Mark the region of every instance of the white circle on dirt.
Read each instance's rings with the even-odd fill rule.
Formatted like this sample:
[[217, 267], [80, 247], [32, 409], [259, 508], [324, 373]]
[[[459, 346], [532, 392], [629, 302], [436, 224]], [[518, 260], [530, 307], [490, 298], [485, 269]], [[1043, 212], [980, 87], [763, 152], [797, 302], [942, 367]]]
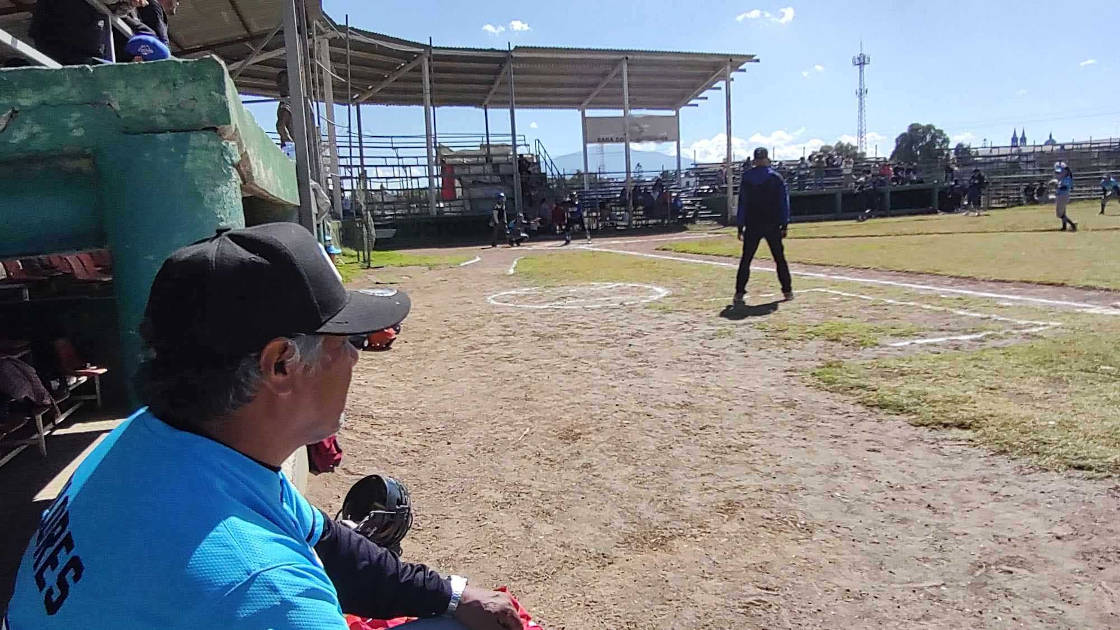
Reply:
[[613, 308], [631, 306], [652, 302], [668, 296], [671, 292], [664, 288], [653, 285], [636, 283], [589, 283], [585, 284], [553, 287], [534, 287], [510, 290], [489, 296], [486, 300], [493, 305], [533, 309], [582, 309]]

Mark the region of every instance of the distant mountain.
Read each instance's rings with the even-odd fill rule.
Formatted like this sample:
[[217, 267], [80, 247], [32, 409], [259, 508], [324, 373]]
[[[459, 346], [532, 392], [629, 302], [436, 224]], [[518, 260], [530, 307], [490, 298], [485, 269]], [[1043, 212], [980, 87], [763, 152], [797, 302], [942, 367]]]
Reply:
[[[631, 150], [631, 162], [632, 170], [637, 171], [639, 164], [645, 176], [655, 176], [665, 170], [676, 170], [676, 157], [658, 152]], [[612, 173], [621, 173], [625, 171], [625, 161], [624, 152], [619, 148], [611, 147], [602, 154], [603, 167], [602, 171]], [[583, 170], [583, 160], [582, 153], [577, 152], [552, 158], [559, 170], [566, 173], [573, 173]], [[593, 145], [588, 148], [588, 171], [597, 172], [600, 167], [600, 155], [597, 147]], [[686, 169], [693, 165], [692, 159], [682, 156], [681, 165], [682, 169]]]

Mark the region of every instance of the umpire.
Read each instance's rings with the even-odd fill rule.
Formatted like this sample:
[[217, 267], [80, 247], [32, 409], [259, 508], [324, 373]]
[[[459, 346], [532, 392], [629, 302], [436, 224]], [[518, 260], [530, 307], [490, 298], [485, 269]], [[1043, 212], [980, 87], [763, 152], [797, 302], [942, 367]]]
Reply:
[[755, 149], [751, 168], [744, 167], [741, 179], [737, 215], [738, 237], [744, 244], [736, 281], [734, 300], [735, 305], [743, 304], [750, 273], [750, 266], [761, 240], [766, 239], [775, 263], [784, 298], [787, 302], [794, 298], [791, 282], [791, 276], [781, 240], [786, 236], [790, 215], [790, 206], [788, 190], [785, 181], [770, 165], [767, 149], [760, 147]]

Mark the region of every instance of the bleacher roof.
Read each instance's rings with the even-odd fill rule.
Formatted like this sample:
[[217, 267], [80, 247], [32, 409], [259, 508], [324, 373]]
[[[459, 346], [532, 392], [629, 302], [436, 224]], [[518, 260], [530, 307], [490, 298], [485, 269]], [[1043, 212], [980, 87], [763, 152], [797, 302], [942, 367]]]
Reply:
[[[517, 107], [560, 109], [622, 109], [621, 60], [627, 58], [631, 109], [674, 110], [693, 103], [722, 80], [728, 62], [736, 72], [757, 58], [751, 54], [737, 54], [519, 46], [510, 50], [434, 46], [430, 50], [432, 101], [437, 106], [509, 107], [509, 88], [505, 73], [507, 60], [512, 58]], [[278, 29], [284, 7], [280, 0], [187, 0], [180, 5], [179, 13], [170, 20], [172, 47], [177, 56], [218, 55], [230, 65], [240, 92], [276, 98], [276, 75], [285, 67], [282, 33], [277, 34], [261, 48], [260, 44]], [[354, 28], [350, 32], [350, 66], [356, 100], [374, 104], [399, 105], [423, 105], [420, 57], [429, 49], [428, 45]], [[0, 0], [0, 27], [24, 39], [32, 5], [32, 0]], [[337, 77], [347, 77], [347, 44], [343, 27], [327, 17], [325, 36], [329, 38], [332, 64]], [[345, 102], [345, 81], [335, 81], [336, 101]], [[311, 11], [321, 12], [320, 0], [307, 0]], [[256, 62], [241, 69], [258, 47]]]

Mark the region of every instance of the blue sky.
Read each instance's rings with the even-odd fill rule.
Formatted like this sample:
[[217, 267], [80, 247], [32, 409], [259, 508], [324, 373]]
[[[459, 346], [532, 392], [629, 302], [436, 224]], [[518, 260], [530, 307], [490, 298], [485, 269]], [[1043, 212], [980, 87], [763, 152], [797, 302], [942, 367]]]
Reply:
[[[1052, 131], [1057, 140], [1120, 135], [1120, 50], [1113, 35], [1120, 20], [1120, 1], [1092, 0], [1066, 4], [1033, 0], [968, 2], [914, 0], [823, 2], [694, 0], [686, 3], [660, 0], [533, 2], [422, 0], [398, 1], [324, 0], [325, 9], [340, 22], [348, 12], [352, 25], [408, 39], [446, 45], [505, 48], [508, 42], [525, 45], [634, 48], [753, 53], [761, 59], [733, 82], [733, 137], [737, 158], [758, 144], [776, 149], [780, 158], [799, 157], [804, 149], [855, 136], [857, 71], [850, 65], [861, 41], [873, 61], [867, 72], [869, 151], [889, 154], [895, 136], [911, 122], [935, 123], [954, 139], [980, 146], [984, 139], [1006, 145], [1013, 129], [1025, 126], [1030, 141], [1042, 140]], [[712, 92], [708, 101], [682, 111], [682, 153], [704, 160], [722, 159], [724, 119], [722, 92]], [[580, 151], [579, 112], [519, 110], [518, 132], [541, 139], [553, 156]], [[367, 107], [364, 112], [367, 134], [423, 134], [423, 113], [419, 108]], [[480, 109], [440, 108], [439, 132], [481, 132], [482, 116]], [[250, 107], [267, 129], [274, 125], [274, 105]], [[491, 116], [492, 133], [508, 132], [508, 116]], [[640, 147], [674, 153], [672, 144]]]

